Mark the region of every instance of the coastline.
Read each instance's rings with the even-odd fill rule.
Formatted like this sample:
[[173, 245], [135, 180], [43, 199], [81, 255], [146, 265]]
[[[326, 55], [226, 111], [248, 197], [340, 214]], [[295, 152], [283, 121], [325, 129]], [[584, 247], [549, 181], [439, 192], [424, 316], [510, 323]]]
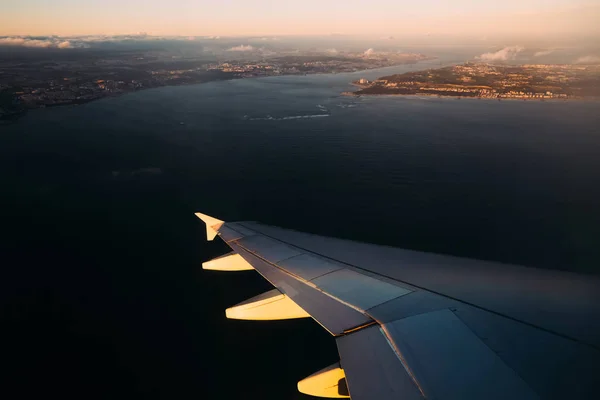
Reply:
[[9, 114], [5, 116], [0, 114], [0, 123], [6, 124], [17, 120], [25, 115], [30, 111], [39, 109], [63, 107], [73, 106], [77, 106], [105, 99], [114, 98], [129, 94], [165, 87], [187, 86], [203, 84], [211, 82], [215, 82], [238, 79], [249, 79], [242, 77], [231, 77], [231, 78], [211, 80], [207, 81], [188, 83], [177, 83], [147, 87], [139, 88], [135, 90], [119, 92], [118, 93], [110, 92], [108, 94], [98, 97], [86, 99], [76, 99], [78, 100], [68, 102], [53, 104], [42, 105], [34, 107], [23, 106], [25, 107], [17, 113]]
[[378, 98], [382, 97], [399, 98], [397, 97], [414, 99], [433, 98], [445, 99], [466, 100], [505, 101], [538, 102], [551, 102], [555, 103], [570, 102], [593, 102], [600, 101], [600, 97], [576, 97], [547, 99], [541, 98], [517, 98], [507, 97], [497, 98], [473, 96], [447, 96], [435, 94], [422, 93], [416, 94], [392, 94], [388, 93], [384, 94], [363, 94], [355, 92], [345, 91], [340, 94], [341, 96], [356, 97], [367, 97]]
[[600, 99], [600, 66], [579, 67], [575, 65], [527, 64], [510, 66], [469, 62], [459, 65], [381, 76], [372, 81], [364, 78], [349, 83], [358, 89], [342, 92], [343, 96], [408, 96], [464, 99], [470, 98], [502, 101], [506, 100], [527, 101], [596, 101]]
[[366, 72], [372, 72], [378, 70], [410, 65], [415, 65], [425, 61], [431, 61], [431, 59], [425, 59], [410, 62], [396, 63], [382, 67], [380, 66], [353, 71], [337, 72], [318, 72], [299, 74], [282, 74], [263, 76], [233, 76], [222, 79], [216, 79], [197, 82], [188, 82], [168, 84], [139, 88], [134, 90], [116, 93], [110, 93], [103, 96], [89, 99], [79, 99], [71, 102], [47, 105], [43, 105], [32, 107], [26, 107], [17, 114], [0, 115], [0, 123], [7, 124], [16, 121], [25, 115], [30, 111], [45, 108], [49, 108], [73, 106], [89, 103], [109, 98], [114, 98], [133, 93], [154, 89], [167, 87], [188, 86], [199, 85], [213, 82], [226, 81], [241, 79], [262, 79], [279, 77], [306, 76], [311, 76], [320, 75], [324, 76], [346, 74], [358, 74]]

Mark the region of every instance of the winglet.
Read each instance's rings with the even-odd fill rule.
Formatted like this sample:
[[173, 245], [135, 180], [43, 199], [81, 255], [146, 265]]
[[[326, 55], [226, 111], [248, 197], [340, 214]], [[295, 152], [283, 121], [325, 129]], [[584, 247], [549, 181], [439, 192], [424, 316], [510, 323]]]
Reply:
[[196, 216], [204, 222], [205, 222], [206, 226], [207, 240], [212, 241], [217, 234], [219, 229], [224, 223], [224, 221], [215, 218], [201, 213], [195, 213]]

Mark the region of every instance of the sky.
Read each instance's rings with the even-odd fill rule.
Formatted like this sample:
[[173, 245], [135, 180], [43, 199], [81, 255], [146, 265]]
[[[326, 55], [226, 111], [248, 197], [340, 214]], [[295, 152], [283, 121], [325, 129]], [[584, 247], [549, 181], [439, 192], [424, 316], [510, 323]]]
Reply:
[[425, 35], [438, 34], [491, 36], [512, 34], [541, 36], [554, 35], [599, 35], [600, 0], [402, 0], [306, 0], [300, 1], [280, 0], [20, 0], [0, 0], [0, 35], [57, 35], [61, 36], [129, 34], [143, 32], [153, 35], [210, 35], [233, 36], [258, 35], [325, 35], [334, 33], [364, 35]]

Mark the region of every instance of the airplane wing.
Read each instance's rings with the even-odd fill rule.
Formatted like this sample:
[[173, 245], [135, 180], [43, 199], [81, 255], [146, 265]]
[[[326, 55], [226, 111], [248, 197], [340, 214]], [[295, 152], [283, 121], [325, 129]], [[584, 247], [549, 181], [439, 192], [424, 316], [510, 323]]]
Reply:
[[235, 319], [266, 320], [311, 317], [336, 338], [340, 361], [298, 382], [300, 392], [321, 397], [364, 399], [581, 399], [596, 398], [600, 390], [600, 281], [598, 277], [432, 254], [319, 236], [251, 222], [228, 223], [200, 213], [196, 213], [206, 224], [208, 241], [218, 236], [229, 245], [233, 252], [203, 264], [203, 268], [227, 271], [256, 270], [276, 288], [226, 310], [227, 317]]

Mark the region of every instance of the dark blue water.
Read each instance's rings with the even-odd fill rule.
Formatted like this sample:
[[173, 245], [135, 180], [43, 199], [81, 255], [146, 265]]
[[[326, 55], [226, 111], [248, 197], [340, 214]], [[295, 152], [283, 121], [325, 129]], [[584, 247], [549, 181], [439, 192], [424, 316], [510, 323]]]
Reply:
[[358, 76], [370, 78], [411, 68], [406, 67], [366, 73], [243, 80], [150, 90], [75, 107], [36, 110], [14, 124], [0, 127], [0, 172], [2, 223], [2, 324], [9, 337], [3, 342], [2, 359], [12, 372], [4, 378], [25, 395], [31, 392], [57, 393], [65, 397], [226, 398], [301, 399], [295, 388], [296, 381], [337, 360], [334, 340], [315, 323], [307, 320], [276, 323], [225, 321], [224, 309], [270, 287], [255, 273], [221, 274], [202, 271], [199, 264], [227, 250], [221, 242], [205, 243], [203, 225], [192, 215], [196, 210], [227, 220], [255, 220], [299, 230], [395, 246], [586, 273], [597, 273], [600, 260], [600, 103], [467, 100], [405, 97], [339, 97]]

